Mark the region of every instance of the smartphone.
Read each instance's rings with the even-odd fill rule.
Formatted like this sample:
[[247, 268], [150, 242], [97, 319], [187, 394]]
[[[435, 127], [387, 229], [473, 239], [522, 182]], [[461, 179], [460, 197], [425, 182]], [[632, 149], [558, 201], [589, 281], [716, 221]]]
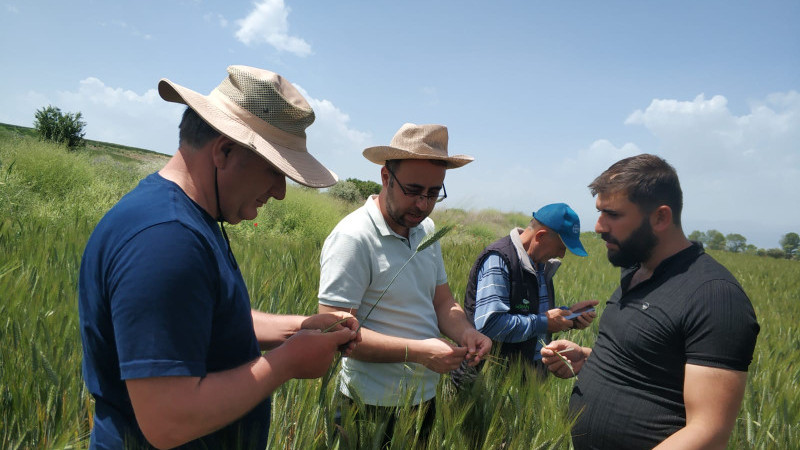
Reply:
[[595, 307], [591, 306], [589, 306], [576, 311], [566, 316], [563, 317], [568, 320], [572, 320], [578, 317], [585, 312], [595, 311]]

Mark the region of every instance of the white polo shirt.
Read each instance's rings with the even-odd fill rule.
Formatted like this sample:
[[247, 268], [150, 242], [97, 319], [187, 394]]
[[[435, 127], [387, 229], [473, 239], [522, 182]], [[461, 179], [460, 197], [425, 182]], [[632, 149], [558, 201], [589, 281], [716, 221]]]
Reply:
[[[319, 303], [330, 307], [351, 308], [364, 327], [383, 334], [412, 339], [436, 338], [440, 336], [433, 300], [436, 287], [447, 282], [440, 246], [438, 242], [419, 253], [398, 273], [427, 234], [434, 232], [434, 222], [429, 218], [410, 230], [408, 240], [389, 229], [372, 195], [364, 205], [341, 220], [327, 238], [322, 249], [320, 261], [321, 265]], [[409, 391], [414, 391], [415, 405], [434, 396], [440, 375], [420, 365], [412, 363], [370, 363], [343, 357], [340, 381], [340, 392], [350, 397], [359, 396], [366, 404], [384, 406], [401, 405]], [[395, 276], [398, 276], [366, 321], [365, 316]]]

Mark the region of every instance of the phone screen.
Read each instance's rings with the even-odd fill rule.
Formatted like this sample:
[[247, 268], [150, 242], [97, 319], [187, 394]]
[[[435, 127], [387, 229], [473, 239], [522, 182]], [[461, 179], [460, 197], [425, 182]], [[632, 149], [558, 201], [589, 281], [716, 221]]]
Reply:
[[587, 312], [593, 311], [596, 309], [592, 306], [584, 308], [583, 308], [568, 315], [564, 317], [569, 320], [572, 320], [580, 316], [582, 313]]

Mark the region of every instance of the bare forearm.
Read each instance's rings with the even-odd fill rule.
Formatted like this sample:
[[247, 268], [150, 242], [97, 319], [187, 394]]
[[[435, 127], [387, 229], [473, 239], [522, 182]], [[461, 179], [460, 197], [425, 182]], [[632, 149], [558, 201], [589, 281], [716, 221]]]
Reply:
[[725, 449], [727, 444], [730, 431], [722, 430], [710, 430], [701, 426], [686, 426], [670, 436], [654, 449], [665, 450], [675, 449], [686, 450]]
[[439, 327], [441, 333], [459, 344], [465, 330], [474, 327], [466, 317], [465, 313], [459, 304], [454, 301], [450, 303], [444, 303], [440, 305], [435, 305], [436, 314]]
[[283, 383], [292, 378], [317, 378], [323, 375], [330, 366], [337, 349], [356, 338], [355, 330], [348, 328], [323, 333], [318, 330], [301, 330], [290, 337], [286, 342], [267, 354], [256, 358], [235, 368], [218, 372], [210, 372], [204, 377], [161, 377], [126, 380], [126, 385], [137, 420], [148, 441], [159, 447], [173, 447], [208, 434], [240, 418], [262, 401]]
[[188, 442], [213, 432], [240, 418], [269, 396], [274, 390], [291, 377], [289, 359], [285, 349], [280, 348], [234, 369], [209, 374], [205, 377], [168, 377], [134, 380], [128, 380], [127, 384], [138, 422], [148, 440], [155, 446], [169, 448]]
[[415, 357], [419, 352], [418, 348], [421, 341], [417, 340], [391, 336], [376, 332], [362, 327], [361, 330], [362, 336], [362, 340], [350, 356], [353, 358], [361, 361], [379, 363], [390, 363], [414, 361]]
[[302, 322], [307, 317], [296, 315], [280, 315], [270, 314], [255, 310], [251, 310], [254, 328], [259, 345], [261, 350], [269, 350], [275, 348], [284, 342], [295, 333], [300, 330]]
[[[349, 356], [360, 361], [380, 363], [386, 363], [403, 362], [408, 361], [408, 355], [409, 349], [414, 348], [419, 341], [387, 335], [362, 327], [360, 330], [362, 339]], [[343, 312], [354, 313], [353, 309], [329, 306], [320, 304], [318, 307], [318, 313], [330, 313]]]

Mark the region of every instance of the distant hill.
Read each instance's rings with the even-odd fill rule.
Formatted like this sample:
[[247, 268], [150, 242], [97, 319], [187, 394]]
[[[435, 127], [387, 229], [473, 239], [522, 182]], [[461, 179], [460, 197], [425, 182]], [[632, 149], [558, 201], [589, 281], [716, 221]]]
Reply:
[[[144, 162], [161, 161], [165, 162], [171, 156], [165, 154], [149, 150], [112, 143], [85, 139], [86, 143], [86, 150], [91, 154], [100, 154], [107, 155], [116, 160], [125, 162], [130, 161], [140, 161]], [[0, 123], [0, 132], [4, 132], [10, 135], [24, 136], [36, 138], [37, 134], [34, 128], [8, 124]]]

